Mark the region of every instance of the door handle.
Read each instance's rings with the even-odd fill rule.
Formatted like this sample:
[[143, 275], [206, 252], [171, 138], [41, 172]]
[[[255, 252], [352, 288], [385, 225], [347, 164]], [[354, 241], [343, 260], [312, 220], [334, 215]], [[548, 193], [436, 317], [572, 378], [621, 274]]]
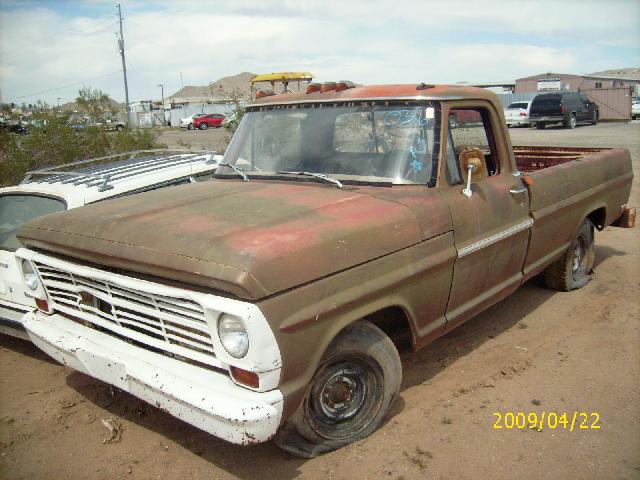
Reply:
[[0, 262], [0, 267], [3, 268], [8, 268], [9, 266], [9, 264], [4, 262]]
[[515, 187], [510, 189], [509, 192], [513, 195], [522, 194], [527, 192], [527, 188], [523, 186], [521, 187]]

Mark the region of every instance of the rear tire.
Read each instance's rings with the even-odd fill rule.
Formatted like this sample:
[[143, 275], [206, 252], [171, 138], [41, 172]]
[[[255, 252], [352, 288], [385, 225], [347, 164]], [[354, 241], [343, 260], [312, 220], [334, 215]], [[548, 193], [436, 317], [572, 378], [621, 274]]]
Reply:
[[536, 124], [536, 128], [539, 129], [544, 129], [546, 125], [545, 123], [541, 122], [537, 122]]
[[586, 218], [584, 221], [571, 245], [563, 255], [545, 270], [545, 282], [547, 287], [562, 291], [571, 291], [582, 287], [588, 283], [593, 277], [593, 269], [595, 257], [594, 236], [594, 226], [590, 219]]
[[187, 130], [192, 130], [194, 129], [193, 124], [188, 124], [187, 126]]
[[564, 123], [564, 127], [567, 129], [574, 129], [576, 125], [576, 118], [575, 114], [571, 114], [565, 121]]
[[598, 121], [598, 114], [595, 110], [593, 113], [592, 121], [592, 125], [596, 125]]
[[401, 362], [395, 346], [386, 334], [368, 321], [359, 321], [343, 330], [328, 348], [301, 404], [296, 411], [281, 427], [275, 437], [276, 445], [296, 456], [311, 458], [323, 453], [337, 449], [368, 436], [377, 429], [399, 391], [402, 374]]

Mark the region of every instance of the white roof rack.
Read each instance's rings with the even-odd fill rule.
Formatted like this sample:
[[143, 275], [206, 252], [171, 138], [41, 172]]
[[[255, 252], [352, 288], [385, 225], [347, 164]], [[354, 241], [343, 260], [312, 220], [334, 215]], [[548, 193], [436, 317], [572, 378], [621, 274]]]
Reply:
[[[215, 163], [213, 151], [197, 152], [182, 150], [153, 149], [126, 152], [88, 159], [28, 172], [20, 184], [39, 183], [81, 185], [88, 187], [97, 186], [100, 192], [112, 189], [114, 184], [120, 180], [130, 179], [138, 175], [193, 162]], [[68, 169], [68, 167], [82, 167]]]

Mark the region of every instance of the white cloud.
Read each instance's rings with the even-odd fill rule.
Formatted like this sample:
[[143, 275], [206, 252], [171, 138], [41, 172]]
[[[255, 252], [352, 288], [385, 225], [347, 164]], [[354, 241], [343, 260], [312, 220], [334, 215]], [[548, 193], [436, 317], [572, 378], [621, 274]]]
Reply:
[[[640, 1], [623, 1], [462, 2], [457, 0], [432, 2], [416, 0], [397, 2], [386, 0], [361, 1], [327, 0], [321, 2], [257, 0], [208, 2], [165, 0], [152, 3], [123, 2], [131, 100], [159, 98], [159, 83], [165, 84], [165, 96], [180, 88], [180, 71], [186, 84], [205, 84], [222, 76], [245, 71], [309, 70], [320, 80], [350, 79], [362, 83], [446, 82], [508, 80], [545, 71], [581, 73], [608, 68], [635, 66], [640, 60]], [[77, 6], [84, 15], [74, 15], [51, 8], [29, 8], [5, 1], [0, 12], [0, 78], [3, 100], [99, 77], [122, 68], [117, 50], [115, 10], [111, 1], [87, 0]], [[121, 73], [86, 82], [120, 100], [124, 98]], [[27, 103], [40, 97], [54, 104], [57, 96], [71, 101], [79, 88], [74, 86], [24, 99]]]

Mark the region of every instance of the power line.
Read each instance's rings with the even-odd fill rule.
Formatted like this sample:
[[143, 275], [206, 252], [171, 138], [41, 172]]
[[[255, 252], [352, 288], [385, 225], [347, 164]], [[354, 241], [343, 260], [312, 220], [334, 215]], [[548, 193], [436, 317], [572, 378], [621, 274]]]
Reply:
[[79, 85], [92, 81], [107, 77], [112, 75], [122, 73], [122, 69], [117, 71], [113, 72], [96, 77], [88, 79], [83, 80], [75, 83], [69, 84], [54, 88], [42, 91], [24, 95], [7, 97], [14, 100], [17, 99], [25, 98], [52, 92]]

